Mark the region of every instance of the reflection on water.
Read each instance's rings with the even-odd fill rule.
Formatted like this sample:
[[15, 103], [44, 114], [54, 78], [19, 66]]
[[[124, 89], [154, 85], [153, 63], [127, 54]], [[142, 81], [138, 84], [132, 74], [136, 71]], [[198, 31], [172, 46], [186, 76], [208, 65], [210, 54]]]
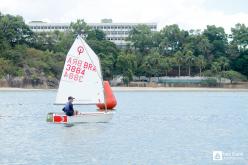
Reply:
[[[246, 156], [248, 152], [248, 134], [247, 130], [248, 122], [248, 93], [244, 92], [128, 92], [117, 92], [118, 104], [117, 111], [110, 123], [82, 124], [73, 125], [68, 127], [62, 124], [52, 124], [46, 122], [46, 116], [48, 112], [61, 112], [62, 106], [56, 106], [52, 104], [55, 98], [55, 91], [11, 92], [0, 92], [0, 99], [5, 101], [0, 102], [0, 165], [11, 164], [36, 164], [40, 165], [55, 164], [92, 164], [101, 165], [118, 164], [122, 165], [131, 164], [157, 165], [161, 164], [190, 165], [195, 164], [206, 165], [213, 164], [212, 156], [212, 152], [216, 150], [228, 152], [242, 152], [245, 156], [239, 160], [221, 161], [225, 164], [245, 164]], [[74, 106], [81, 111], [95, 111], [96, 106]]]
[[[88, 138], [92, 137], [99, 136], [104, 132], [109, 125], [104, 123], [80, 123], [78, 124], [70, 124], [69, 126], [67, 125], [63, 125], [65, 128], [66, 129], [62, 128], [63, 132], [63, 134], [62, 136], [66, 137], [64, 138], [68, 137], [68, 141], [72, 136], [73, 135], [75, 135], [73, 139], [75, 139], [74, 140], [78, 138], [80, 139], [84, 138]], [[79, 135], [81, 136], [78, 136]]]

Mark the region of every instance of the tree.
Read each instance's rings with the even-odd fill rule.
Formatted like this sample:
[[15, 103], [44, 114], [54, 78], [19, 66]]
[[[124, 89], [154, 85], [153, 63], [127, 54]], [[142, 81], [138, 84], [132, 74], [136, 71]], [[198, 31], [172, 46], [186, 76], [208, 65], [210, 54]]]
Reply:
[[145, 75], [150, 78], [151, 77], [156, 76], [154, 77], [158, 77], [160, 73], [159, 71], [160, 71], [161, 61], [161, 55], [157, 52], [159, 51], [153, 50], [152, 49], [146, 57], [145, 55], [143, 66], [144, 72], [145, 70]]
[[248, 52], [247, 48], [248, 42], [248, 27], [247, 27], [243, 24], [237, 23], [234, 28], [231, 28], [232, 33], [231, 36], [232, 41], [230, 42], [229, 49], [230, 60], [230, 65], [231, 69], [232, 69], [239, 72], [244, 75], [248, 76]]
[[163, 55], [168, 54], [168, 55], [172, 55], [178, 51], [181, 51], [184, 43], [186, 39], [187, 35], [188, 37], [188, 32], [184, 31], [185, 30], [180, 30], [180, 28], [175, 24], [164, 27], [160, 32], [161, 36], [161, 42], [159, 46], [160, 46], [161, 51]]
[[188, 67], [188, 76], [191, 76], [191, 67], [193, 64], [195, 60], [195, 56], [193, 55], [192, 51], [187, 51], [184, 57], [185, 58], [185, 62]]
[[88, 34], [91, 30], [91, 29], [83, 19], [79, 19], [75, 22], [72, 22], [70, 25], [70, 30], [73, 32], [74, 36]]
[[67, 31], [63, 33], [60, 33], [59, 36], [59, 41], [55, 43], [53, 51], [54, 50], [56, 52], [61, 52], [65, 54], [67, 54], [67, 53], [69, 50], [75, 39], [75, 37], [72, 32], [68, 31]]
[[169, 73], [172, 69], [172, 62], [171, 58], [167, 57], [162, 57], [160, 61], [160, 69], [162, 73], [165, 72], [165, 75], [168, 76], [168, 71]]
[[88, 35], [87, 38], [87, 40], [96, 40], [101, 41], [105, 40], [105, 33], [102, 31], [97, 29], [93, 30], [93, 29], [89, 31], [87, 35]]
[[61, 47], [58, 47], [58, 43], [61, 41], [64, 34], [63, 33], [58, 31], [53, 31], [55, 32], [40, 32], [35, 34], [35, 43], [34, 47], [38, 49], [46, 51], [46, 50], [53, 51], [57, 51], [61, 49]]
[[218, 74], [221, 70], [221, 64], [218, 62], [216, 61], [212, 63], [211, 68], [211, 69], [214, 74]]
[[242, 81], [248, 79], [246, 77], [238, 72], [231, 70], [227, 71], [223, 71], [222, 74], [223, 77], [229, 79], [231, 82], [232, 85], [233, 81]]
[[101, 65], [104, 79], [111, 80], [113, 78], [113, 74], [112, 71], [114, 70], [113, 65], [113, 61], [114, 61], [112, 57], [108, 56], [102, 54], [103, 57], [101, 59]]
[[181, 51], [177, 51], [174, 56], [174, 62], [178, 67], [178, 75], [180, 78], [181, 74], [181, 66], [183, 63], [184, 62], [183, 55]]
[[132, 46], [137, 50], [144, 54], [148, 53], [150, 49], [151, 49], [153, 45], [152, 40], [152, 33], [150, 29], [147, 25], [137, 25], [139, 26], [135, 27], [131, 30], [127, 39], [127, 41], [130, 41]]
[[137, 57], [133, 54], [127, 53], [129, 54], [122, 53], [118, 56], [117, 61], [117, 62], [116, 66], [117, 64], [118, 73], [123, 75], [123, 79], [124, 83], [128, 83], [127, 84], [131, 81], [137, 67], [136, 58]]
[[244, 51], [246, 52], [241, 52], [240, 56], [234, 60], [233, 61], [232, 65], [233, 69], [247, 76], [248, 76], [248, 51]]
[[211, 45], [211, 54], [215, 57], [213, 58], [217, 58], [221, 56], [225, 56], [227, 49], [228, 44], [227, 39], [227, 34], [225, 32], [223, 27], [217, 27], [214, 25], [210, 26], [209, 24], [207, 27], [208, 28], [203, 31], [203, 35], [207, 37]]
[[26, 47], [24, 46], [19, 46], [21, 45], [17, 46], [13, 49], [6, 50], [3, 54], [3, 57], [7, 60], [11, 61], [12, 62], [17, 66], [22, 67], [25, 61], [25, 52], [24, 54]]
[[211, 45], [208, 39], [205, 35], [201, 34], [200, 31], [198, 31], [196, 32], [191, 34], [185, 39], [187, 40], [184, 45], [183, 48], [185, 51], [190, 50], [192, 51], [195, 56], [199, 55], [199, 54], [203, 55], [206, 59], [210, 60], [212, 59], [211, 50]]
[[88, 40], [88, 43], [90, 46], [94, 51], [100, 58], [102, 67], [103, 75], [104, 79], [108, 79], [109, 80], [113, 78], [113, 75], [118, 74], [116, 70], [117, 57], [119, 53], [119, 51], [115, 44], [109, 41], [105, 40]]
[[25, 44], [32, 45], [34, 41], [34, 35], [33, 33], [25, 23], [22, 17], [20, 16], [4, 15], [3, 16], [0, 12], [0, 33], [7, 42], [13, 47], [16, 45], [21, 44]]
[[2, 58], [0, 58], [0, 80], [4, 75], [5, 77], [6, 73], [8, 73], [10, 66], [10, 65], [9, 61], [6, 60]]
[[[208, 26], [204, 31], [198, 30], [192, 30], [186, 31], [179, 28], [176, 24], [165, 26], [162, 30], [155, 32], [151, 31], [149, 27], [145, 25], [138, 25], [132, 29], [127, 39], [129, 46], [121, 51], [114, 43], [106, 40], [104, 32], [90, 27], [81, 19], [71, 23], [70, 29], [64, 32], [57, 31], [51, 32], [33, 33], [25, 23], [22, 17], [18, 16], [6, 15], [0, 14], [0, 76], [9, 81], [16, 76], [21, 76], [28, 79], [32, 78], [43, 79], [49, 77], [60, 79], [61, 73], [66, 55], [74, 40], [78, 34], [84, 34], [86, 41], [98, 56], [101, 60], [101, 64], [104, 78], [111, 80], [114, 75], [123, 74], [123, 83], [128, 84], [134, 75], [139, 76], [157, 77], [175, 73], [181, 76], [181, 69], [185, 66], [189, 76], [199, 72], [200, 76], [205, 75], [220, 77], [221, 75], [231, 80], [232, 82], [241, 77], [238, 73], [248, 76], [248, 26], [238, 23], [231, 29], [232, 34], [228, 36], [225, 32], [223, 27], [218, 27], [214, 25]], [[193, 71], [194, 64], [198, 69]]]
[[133, 73], [131, 69], [128, 69], [127, 71], [123, 73], [123, 80], [124, 84], [128, 86], [130, 81], [132, 81], [133, 75]]
[[220, 64], [221, 68], [221, 70], [225, 70], [229, 67], [229, 63], [230, 63], [228, 58], [223, 56], [221, 57], [219, 57], [216, 61]]
[[200, 56], [196, 57], [195, 61], [195, 65], [199, 68], [200, 78], [202, 76], [201, 73], [202, 73], [202, 69], [205, 68], [206, 64], [206, 60], [203, 55], [198, 55]]
[[238, 44], [234, 42], [230, 42], [230, 43], [227, 50], [227, 55], [228, 59], [230, 59], [232, 61], [236, 59], [240, 56], [240, 51], [238, 47], [240, 46], [236, 45]]
[[221, 77], [220, 73], [221, 69], [221, 64], [218, 62], [216, 61], [211, 64], [211, 68], [212, 74], [218, 78], [220, 83], [221, 81]]
[[[48, 64], [50, 65], [49, 69], [50, 67], [50, 76], [51, 74], [53, 78], [54, 77], [59, 80], [61, 76], [64, 64], [65, 56], [64, 54], [60, 52], [58, 52], [50, 54], [51, 60], [50, 59]], [[56, 61], [58, 62], [53, 62]]]
[[241, 51], [243, 51], [247, 49], [248, 43], [248, 27], [245, 26], [245, 24], [241, 24], [239, 23], [235, 25], [235, 28], [231, 28], [233, 41], [232, 42], [236, 43]]

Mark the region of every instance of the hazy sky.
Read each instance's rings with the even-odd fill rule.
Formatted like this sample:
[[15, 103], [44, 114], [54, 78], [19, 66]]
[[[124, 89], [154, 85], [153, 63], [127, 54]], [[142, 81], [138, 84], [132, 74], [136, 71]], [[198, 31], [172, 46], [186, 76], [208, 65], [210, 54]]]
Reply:
[[248, 25], [248, 7], [247, 0], [171, 0], [0, 0], [0, 11], [5, 14], [6, 13], [23, 16], [26, 22], [34, 20], [41, 20], [49, 22], [69, 22], [74, 21], [79, 18], [83, 19], [87, 22], [99, 22], [103, 18], [112, 18], [114, 22], [157, 22], [160, 30], [164, 25], [174, 24], [179, 24], [180, 27], [184, 29], [204, 29], [208, 25], [214, 24], [218, 26], [224, 26], [227, 32], [230, 32], [230, 27], [234, 27], [235, 24], [239, 22]]

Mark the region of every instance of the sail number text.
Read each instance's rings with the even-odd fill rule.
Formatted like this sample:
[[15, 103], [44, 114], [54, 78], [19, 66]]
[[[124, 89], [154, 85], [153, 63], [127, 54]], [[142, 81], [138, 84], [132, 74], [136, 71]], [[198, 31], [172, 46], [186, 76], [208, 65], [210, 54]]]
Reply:
[[96, 66], [93, 65], [93, 64], [77, 59], [75, 59], [70, 57], [66, 60], [65, 69], [63, 75], [63, 77], [67, 79], [68, 80], [73, 80], [78, 82], [82, 82], [84, 77], [85, 73], [86, 70], [96, 72]]

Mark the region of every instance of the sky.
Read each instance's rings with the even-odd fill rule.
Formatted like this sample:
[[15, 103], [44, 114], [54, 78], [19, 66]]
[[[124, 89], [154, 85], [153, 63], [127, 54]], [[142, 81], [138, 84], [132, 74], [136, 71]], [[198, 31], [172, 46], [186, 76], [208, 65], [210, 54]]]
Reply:
[[101, 19], [106, 18], [111, 18], [115, 22], [124, 22], [139, 23], [154, 22], [158, 24], [158, 28], [159, 30], [167, 25], [174, 24], [178, 24], [180, 28], [187, 30], [194, 29], [205, 29], [207, 25], [223, 26], [228, 34], [230, 32], [230, 28], [235, 26], [236, 23], [243, 23], [248, 25], [248, 9], [247, 0], [171, 0], [0, 0], [0, 12], [4, 14], [21, 15], [27, 23], [30, 21], [39, 20], [49, 22], [71, 22], [79, 19], [83, 19], [89, 23], [93, 23], [100, 22]]

